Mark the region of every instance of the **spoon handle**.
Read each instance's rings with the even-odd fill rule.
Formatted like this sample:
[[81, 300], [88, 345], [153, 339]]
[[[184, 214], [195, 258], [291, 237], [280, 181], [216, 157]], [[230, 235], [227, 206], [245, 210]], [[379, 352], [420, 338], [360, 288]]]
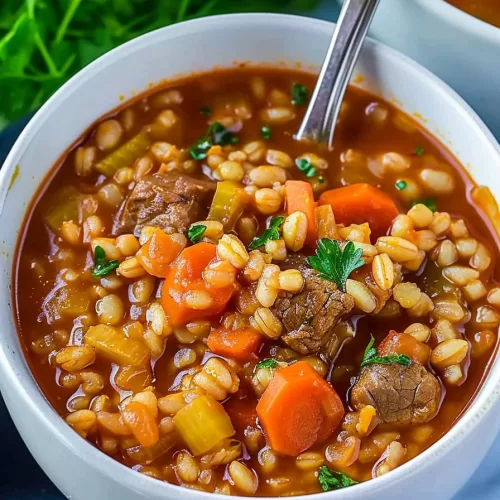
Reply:
[[335, 29], [314, 91], [307, 110], [295, 138], [299, 140], [310, 140], [320, 143], [327, 143], [329, 148], [332, 149], [335, 126], [344, 94], [360, 50], [379, 0], [345, 0]]

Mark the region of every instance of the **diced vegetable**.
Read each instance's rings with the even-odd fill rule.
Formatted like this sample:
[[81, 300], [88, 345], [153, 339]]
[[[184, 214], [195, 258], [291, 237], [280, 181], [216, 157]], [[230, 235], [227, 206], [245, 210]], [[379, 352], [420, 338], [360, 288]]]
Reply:
[[286, 204], [287, 212], [289, 215], [297, 211], [303, 212], [307, 216], [308, 226], [307, 237], [306, 242], [310, 245], [314, 245], [317, 237], [315, 213], [316, 204], [314, 200], [314, 196], [311, 184], [304, 181], [288, 181], [285, 183], [286, 195]]
[[[202, 242], [183, 250], [178, 257], [172, 264], [162, 288], [162, 304], [171, 326], [182, 326], [195, 319], [202, 318], [207, 318], [221, 313], [230, 299], [234, 291], [234, 285], [218, 288], [211, 286], [203, 280], [202, 272], [216, 256], [216, 245]], [[212, 305], [204, 309], [194, 309], [186, 304], [183, 296], [188, 292], [200, 291], [208, 293], [212, 300]]]
[[231, 421], [238, 432], [243, 432], [248, 427], [255, 427], [257, 419], [256, 404], [255, 400], [245, 399], [238, 399], [234, 395], [224, 406], [231, 419]]
[[93, 326], [89, 328], [84, 337], [84, 342], [89, 345], [95, 348], [98, 354], [120, 365], [126, 365], [139, 366], [143, 365], [149, 360], [150, 352], [143, 342], [139, 340], [126, 337], [121, 329], [108, 325], [100, 324], [102, 325]]
[[411, 335], [404, 333], [399, 333], [393, 330], [392, 329], [379, 345], [377, 350], [380, 356], [386, 356], [392, 354], [406, 355], [414, 362], [426, 365], [429, 360], [431, 352], [431, 348], [427, 345], [421, 342], [419, 342]]
[[283, 455], [296, 456], [315, 444], [320, 443], [330, 437], [344, 416], [344, 410], [341, 400], [331, 385], [321, 378], [313, 368], [303, 360], [277, 371], [257, 405], [257, 413], [268, 443], [273, 450]]
[[248, 194], [244, 191], [243, 186], [239, 183], [231, 181], [222, 181], [217, 183], [216, 191], [211, 205], [207, 220], [214, 220], [222, 223], [226, 232], [233, 230], [237, 221], [242, 214], [248, 201]]
[[222, 405], [209, 395], [204, 395], [198, 397], [176, 413], [173, 422], [176, 430], [185, 442], [191, 451], [195, 456], [203, 454], [209, 451], [226, 438], [232, 437], [235, 433], [234, 429], [229, 416]]
[[399, 213], [397, 206], [390, 196], [373, 186], [365, 183], [360, 183], [326, 191], [320, 196], [319, 205], [327, 204], [331, 205], [337, 222], [346, 225], [368, 222], [375, 238], [386, 234], [394, 219]]
[[57, 191], [50, 198], [50, 204], [45, 212], [44, 221], [52, 231], [59, 232], [62, 226], [63, 222], [72, 220], [76, 223], [81, 222], [81, 210], [82, 194], [73, 186], [65, 186]]
[[262, 336], [250, 328], [235, 330], [228, 330], [221, 328], [210, 333], [208, 337], [208, 346], [212, 352], [230, 358], [243, 361], [249, 360], [257, 351], [262, 342]]
[[161, 228], [155, 228], [151, 237], [142, 247], [137, 253], [136, 257], [149, 274], [162, 278], [166, 277], [171, 264], [183, 249], [184, 247], [179, 240], [167, 234]]
[[126, 406], [122, 413], [122, 416], [125, 423], [142, 446], [146, 447], [150, 447], [156, 444], [159, 439], [159, 432], [157, 423], [152, 413], [146, 405], [137, 401], [132, 401], [126, 405]]
[[76, 317], [87, 312], [90, 305], [90, 299], [88, 291], [83, 290], [79, 287], [68, 285], [64, 285], [52, 290], [43, 302], [42, 309], [48, 323], [51, 324], [65, 317]]
[[100, 161], [95, 165], [95, 169], [100, 173], [108, 177], [112, 177], [119, 168], [124, 167], [130, 167], [135, 160], [146, 153], [151, 144], [151, 140], [146, 133], [147, 132], [142, 131], [127, 142]]

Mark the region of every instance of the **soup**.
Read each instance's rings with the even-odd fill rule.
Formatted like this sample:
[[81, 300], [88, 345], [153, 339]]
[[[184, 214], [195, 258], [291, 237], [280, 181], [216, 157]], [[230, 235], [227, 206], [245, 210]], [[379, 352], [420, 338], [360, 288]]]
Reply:
[[500, 3], [496, 0], [446, 0], [451, 4], [469, 14], [496, 27], [500, 27]]
[[346, 92], [333, 151], [293, 140], [315, 82], [313, 75], [286, 70], [240, 68], [209, 73], [179, 81], [141, 97], [97, 122], [61, 160], [45, 183], [27, 219], [19, 251], [15, 289], [19, 329], [34, 376], [48, 400], [74, 430], [105, 453], [146, 475], [186, 487], [234, 495], [295, 495], [343, 488], [385, 474], [417, 455], [446, 433], [467, 407], [481, 383], [495, 349], [500, 318], [500, 288], [493, 273], [497, 252], [489, 227], [470, 199], [478, 190], [454, 157], [412, 119], [385, 101], [351, 86]]

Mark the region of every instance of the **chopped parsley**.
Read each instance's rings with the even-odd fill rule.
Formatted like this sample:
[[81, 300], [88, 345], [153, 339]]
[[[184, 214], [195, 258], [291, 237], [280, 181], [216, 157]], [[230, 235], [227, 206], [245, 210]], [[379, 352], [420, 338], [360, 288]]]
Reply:
[[270, 358], [263, 360], [256, 364], [256, 369], [267, 368], [275, 369], [279, 366], [278, 362], [274, 359]]
[[415, 200], [410, 203], [412, 207], [418, 204], [422, 204], [428, 207], [432, 212], [436, 212], [437, 211], [437, 207], [436, 198], [432, 197], [427, 198], [419, 200]]
[[282, 216], [272, 218], [268, 228], [258, 237], [256, 237], [250, 244], [248, 249], [253, 250], [265, 245], [266, 242], [270, 240], [278, 240], [280, 236], [279, 230], [285, 219], [286, 218]]
[[108, 261], [106, 258], [106, 254], [104, 249], [100, 246], [96, 246], [94, 253], [94, 257], [95, 265], [92, 271], [92, 276], [96, 278], [104, 277], [110, 273], [119, 266], [119, 260], [114, 260]]
[[292, 104], [296, 106], [301, 106], [307, 103], [309, 97], [309, 93], [307, 88], [303, 85], [299, 83], [295, 83], [292, 87]]
[[297, 167], [306, 177], [310, 178], [314, 177], [317, 173], [317, 172], [316, 168], [312, 166], [311, 162], [306, 158], [297, 158], [295, 162]]
[[188, 231], [188, 237], [192, 243], [199, 243], [204, 234], [207, 228], [206, 226], [201, 224], [197, 224], [190, 227]]
[[261, 137], [266, 140], [270, 140], [271, 136], [271, 130], [269, 126], [265, 125], [261, 127]]
[[318, 178], [317, 179], [319, 184], [323, 184], [325, 182], [325, 178], [322, 176], [318, 176]]
[[323, 238], [318, 241], [318, 245], [316, 251], [316, 256], [308, 257], [307, 262], [312, 268], [319, 272], [320, 277], [329, 281], [336, 283], [338, 289], [345, 292], [345, 283], [351, 273], [356, 269], [364, 265], [365, 261], [362, 258], [362, 249], [356, 248], [353, 242], [349, 241], [342, 250], [339, 245], [338, 241], [327, 238]]
[[210, 117], [212, 113], [211, 109], [209, 107], [205, 106], [200, 108], [200, 114], [203, 116]]
[[407, 186], [408, 185], [406, 181], [402, 180], [398, 180], [395, 184], [396, 189], [397, 189], [400, 191], [404, 190]]
[[349, 477], [349, 476], [342, 472], [334, 471], [323, 465], [319, 468], [318, 480], [321, 487], [324, 492], [328, 491], [335, 490], [343, 488], [357, 484], [358, 483]]
[[397, 363], [406, 366], [410, 366], [411, 362], [410, 358], [406, 355], [402, 354], [400, 355], [392, 354], [394, 355], [379, 356], [377, 350], [374, 346], [375, 340], [373, 336], [371, 336], [371, 339], [365, 350], [362, 363], [361, 364], [361, 368], [369, 365], [376, 364], [381, 364], [388, 365], [393, 363]]
[[188, 149], [192, 157], [196, 160], [201, 160], [206, 158], [209, 149], [214, 145], [219, 145], [224, 146], [232, 144], [236, 144], [239, 140], [237, 136], [226, 128], [219, 122], [215, 122], [209, 126], [205, 135], [205, 136], [197, 140], [193, 146]]
[[424, 154], [424, 150], [421, 146], [417, 146], [415, 149], [415, 155], [418, 156], [422, 156]]

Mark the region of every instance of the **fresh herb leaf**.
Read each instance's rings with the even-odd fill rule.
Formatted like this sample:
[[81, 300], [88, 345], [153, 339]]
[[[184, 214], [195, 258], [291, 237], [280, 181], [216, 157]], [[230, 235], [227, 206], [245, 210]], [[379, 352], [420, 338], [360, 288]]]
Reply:
[[317, 172], [316, 168], [312, 166], [311, 162], [306, 158], [297, 158], [295, 162], [298, 169], [302, 172], [303, 172], [306, 177], [310, 178], [314, 177], [317, 173]]
[[432, 197], [427, 198], [419, 200], [415, 200], [410, 203], [412, 207], [418, 204], [422, 204], [428, 207], [432, 212], [436, 212], [437, 210], [437, 203], [436, 198]]
[[379, 356], [377, 350], [374, 346], [375, 340], [373, 336], [371, 336], [371, 339], [365, 350], [362, 363], [361, 364], [361, 368], [369, 365], [376, 364], [381, 364], [388, 365], [393, 363], [397, 363], [406, 366], [410, 366], [411, 362], [410, 358], [406, 355], [393, 355]]
[[418, 156], [422, 156], [424, 154], [424, 150], [421, 146], [417, 146], [415, 149], [415, 155]]
[[356, 248], [353, 242], [349, 241], [342, 250], [339, 245], [338, 241], [325, 238], [318, 240], [318, 245], [316, 251], [316, 256], [308, 257], [307, 261], [310, 266], [317, 271], [321, 277], [336, 284], [339, 290], [345, 291], [345, 283], [351, 273], [356, 269], [364, 265], [365, 261], [362, 258], [362, 249]]
[[349, 476], [342, 472], [334, 471], [330, 469], [326, 466], [321, 466], [319, 470], [318, 479], [320, 485], [323, 491], [328, 491], [335, 490], [343, 488], [357, 484], [358, 483], [349, 477]]
[[188, 237], [192, 243], [199, 243], [204, 234], [207, 228], [205, 225], [199, 224], [197, 225], [191, 226], [188, 230]]
[[203, 116], [210, 117], [212, 113], [211, 109], [209, 107], [205, 106], [200, 108], [200, 114]]
[[301, 106], [306, 104], [308, 100], [309, 94], [308, 89], [303, 85], [299, 83], [295, 83], [292, 87], [292, 104], [296, 106]]
[[266, 242], [270, 240], [275, 240], [279, 239], [280, 235], [279, 230], [285, 219], [283, 216], [273, 217], [270, 223], [268, 228], [258, 237], [254, 238], [254, 239], [250, 244], [248, 249], [253, 250], [265, 245]]
[[194, 160], [202, 160], [206, 158], [208, 151], [212, 146], [212, 142], [206, 138], [202, 138], [197, 141], [193, 146], [189, 148], [189, 152]]
[[94, 253], [94, 257], [95, 265], [92, 271], [92, 277], [99, 278], [107, 275], [119, 266], [119, 261], [115, 260], [107, 261], [105, 251], [101, 246], [96, 246]]
[[395, 187], [400, 191], [404, 190], [407, 186], [408, 185], [406, 181], [402, 180], [398, 180], [395, 184]]
[[261, 131], [261, 137], [266, 140], [269, 140], [271, 137], [271, 130], [269, 126], [265, 125], [266, 126], [262, 126]]
[[201, 160], [206, 158], [209, 149], [214, 145], [219, 145], [223, 146], [237, 143], [239, 139], [237, 136], [226, 128], [219, 122], [215, 122], [209, 126], [204, 136], [196, 141], [196, 143], [188, 149], [191, 155], [195, 160]]
[[317, 179], [319, 184], [323, 184], [325, 182], [325, 178], [322, 176], [318, 176], [318, 178]]
[[263, 360], [256, 364], [256, 369], [265, 368], [269, 368], [274, 369], [278, 367], [279, 366], [278, 362], [274, 359], [270, 358]]

